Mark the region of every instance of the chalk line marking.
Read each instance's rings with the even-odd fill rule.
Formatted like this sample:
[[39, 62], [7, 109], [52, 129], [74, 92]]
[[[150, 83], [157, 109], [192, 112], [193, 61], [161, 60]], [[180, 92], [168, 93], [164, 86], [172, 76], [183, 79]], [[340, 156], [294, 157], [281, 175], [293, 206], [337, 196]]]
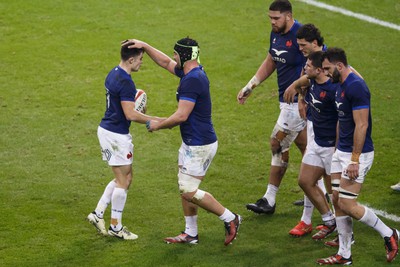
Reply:
[[395, 222], [400, 222], [400, 217], [396, 215], [390, 214], [385, 211], [374, 209], [376, 208], [372, 208], [369, 204], [365, 204], [364, 202], [363, 206], [364, 205], [373, 211], [375, 214], [385, 218], [391, 220]]
[[343, 14], [344, 15], [356, 18], [364, 21], [382, 26], [400, 31], [400, 25], [380, 20], [376, 18], [362, 14], [353, 12], [345, 9], [320, 2], [313, 0], [298, 0], [301, 2], [318, 7], [331, 11]]

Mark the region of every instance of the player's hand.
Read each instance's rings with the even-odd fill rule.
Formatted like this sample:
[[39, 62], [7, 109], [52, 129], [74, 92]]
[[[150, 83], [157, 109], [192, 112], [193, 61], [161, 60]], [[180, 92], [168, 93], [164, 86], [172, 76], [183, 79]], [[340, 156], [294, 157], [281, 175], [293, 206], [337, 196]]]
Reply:
[[284, 100], [287, 104], [290, 104], [294, 102], [295, 97], [297, 93], [297, 92], [293, 86], [289, 86], [285, 91], [283, 96]]
[[150, 120], [146, 122], [146, 127], [149, 133], [150, 132], [156, 131], [160, 128], [158, 128], [160, 123], [159, 121], [154, 120]]
[[251, 95], [252, 91], [252, 89], [247, 87], [246, 85], [245, 87], [240, 90], [237, 96], [237, 101], [238, 99], [239, 104], [244, 104], [247, 98]]
[[307, 108], [308, 108], [307, 104], [303, 99], [299, 99], [298, 102], [298, 106], [299, 114], [302, 119], [307, 119]]
[[128, 40], [121, 41], [121, 46], [125, 46], [128, 45], [128, 48], [132, 49], [133, 48], [143, 48], [145, 44], [144, 42], [136, 39], [126, 39]]
[[347, 175], [349, 178], [349, 179], [353, 181], [357, 179], [359, 175], [359, 163], [357, 163], [351, 162], [348, 166], [346, 170]]

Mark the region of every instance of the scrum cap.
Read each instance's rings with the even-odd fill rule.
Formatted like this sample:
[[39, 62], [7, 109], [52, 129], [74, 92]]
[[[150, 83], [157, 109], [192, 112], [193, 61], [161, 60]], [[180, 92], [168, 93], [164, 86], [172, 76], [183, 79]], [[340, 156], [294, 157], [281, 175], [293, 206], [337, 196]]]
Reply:
[[185, 62], [189, 60], [193, 60], [197, 59], [198, 63], [200, 63], [200, 60], [199, 55], [200, 49], [198, 43], [194, 40], [187, 37], [188, 38], [184, 38], [177, 41], [174, 47], [174, 51], [179, 55], [181, 67], [182, 69], [185, 63]]

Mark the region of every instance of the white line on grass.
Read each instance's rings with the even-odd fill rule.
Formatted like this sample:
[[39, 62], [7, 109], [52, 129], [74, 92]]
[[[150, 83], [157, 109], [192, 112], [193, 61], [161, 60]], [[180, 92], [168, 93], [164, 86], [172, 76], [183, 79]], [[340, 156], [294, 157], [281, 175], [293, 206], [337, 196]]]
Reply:
[[368, 207], [370, 209], [377, 215], [381, 216], [387, 219], [391, 220], [395, 222], [400, 222], [400, 217], [396, 216], [397, 215], [390, 214], [385, 211], [379, 210], [373, 208], [367, 204], [362, 204]]
[[363, 14], [357, 13], [338, 7], [312, 0], [298, 0], [307, 4], [315, 6], [335, 12], [341, 13], [341, 14], [352, 17], [375, 24], [400, 31], [400, 25], [380, 20]]

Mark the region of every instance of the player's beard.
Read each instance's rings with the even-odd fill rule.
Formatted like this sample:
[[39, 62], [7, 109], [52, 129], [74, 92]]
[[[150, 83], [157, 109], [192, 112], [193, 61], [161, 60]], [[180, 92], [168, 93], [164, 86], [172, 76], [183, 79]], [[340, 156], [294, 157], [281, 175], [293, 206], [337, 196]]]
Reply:
[[337, 68], [335, 68], [333, 73], [332, 76], [332, 81], [333, 83], [337, 83], [341, 82], [341, 77], [339, 72]]
[[272, 31], [276, 33], [284, 33], [284, 32], [286, 28], [286, 22], [280, 27], [276, 26], [272, 26]]

